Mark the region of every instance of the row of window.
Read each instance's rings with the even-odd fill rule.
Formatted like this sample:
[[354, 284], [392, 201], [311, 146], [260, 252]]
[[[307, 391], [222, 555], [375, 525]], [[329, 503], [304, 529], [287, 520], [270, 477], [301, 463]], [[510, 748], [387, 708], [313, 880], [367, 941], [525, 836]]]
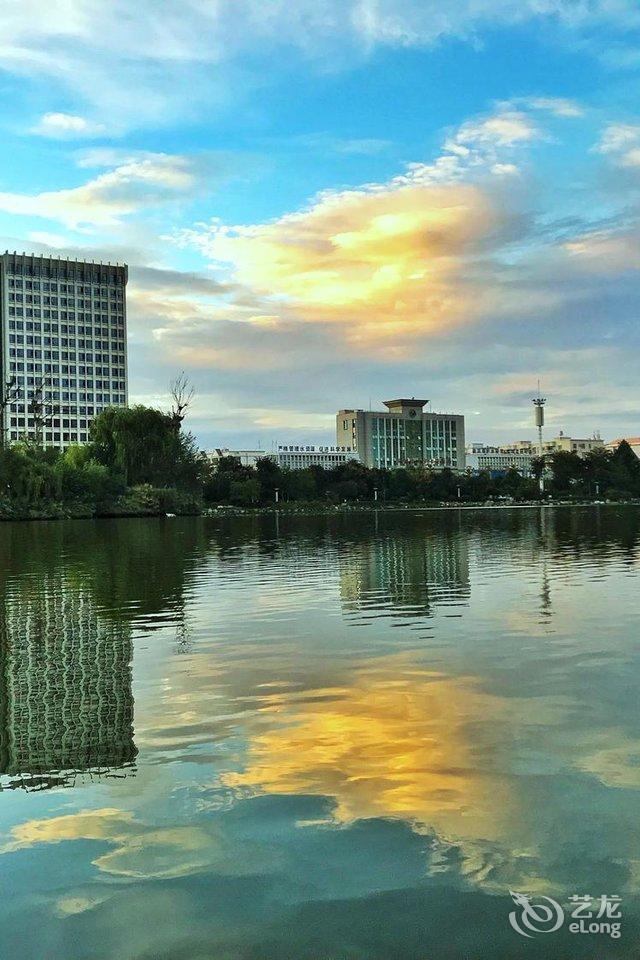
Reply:
[[[47, 379], [51, 384], [59, 385], [58, 375], [70, 375], [75, 383], [75, 377], [89, 378], [86, 385], [90, 385], [90, 380], [96, 376], [108, 377], [110, 368], [106, 366], [101, 367], [95, 366], [77, 366], [62, 365], [54, 367], [50, 364], [39, 365], [32, 363], [19, 363], [13, 362], [10, 366], [11, 373], [15, 375], [19, 380], [24, 378], [25, 372], [23, 368], [27, 367], [27, 373], [41, 373], [52, 374]], [[125, 374], [124, 367], [115, 365], [111, 370], [111, 378], [124, 378]], [[84, 384], [82, 378], [79, 383]], [[28, 382], [33, 378], [28, 378]]]
[[286, 454], [278, 453], [278, 460], [281, 465], [288, 465], [304, 463], [315, 463], [319, 464], [323, 463], [332, 464], [349, 462], [352, 458], [348, 455], [339, 453], [331, 454], [312, 453], [308, 454]]
[[[88, 433], [83, 431], [71, 433], [67, 432], [61, 434], [59, 431], [53, 432], [49, 432], [45, 430], [43, 433], [43, 439], [45, 443], [61, 444], [80, 443], [87, 443], [89, 438]], [[24, 435], [25, 431], [20, 431], [12, 428], [9, 432], [10, 439], [13, 441], [19, 441]]]
[[[100, 385], [107, 389], [124, 390], [125, 386], [124, 380], [118, 380], [118, 376], [123, 376], [122, 372], [115, 370], [113, 372], [113, 377], [110, 377], [108, 368], [101, 368], [96, 370], [88, 377], [53, 377], [47, 378], [46, 384], [48, 388], [70, 388], [93, 389], [95, 383]], [[24, 388], [36, 385], [36, 378], [32, 376], [16, 380], [17, 387]], [[109, 378], [108, 382], [93, 379], [94, 374], [96, 376]]]
[[[88, 429], [88, 422], [87, 418], [74, 421], [67, 419], [54, 418], [48, 419], [46, 425], [49, 430], [56, 429]], [[22, 427], [33, 428], [35, 424], [32, 417], [25, 418], [11, 416], [11, 427]]]
[[[106, 383], [102, 384], [96, 383], [96, 388], [86, 391], [63, 390], [53, 393], [47, 390], [44, 395], [45, 402], [53, 405], [64, 404], [72, 404], [75, 412], [75, 404], [80, 404], [109, 402], [111, 396], [115, 403], [125, 403], [124, 394], [117, 393], [117, 386]], [[11, 409], [16, 415], [28, 412], [30, 393], [28, 389], [25, 396], [12, 404]], [[107, 391], [105, 393], [95, 391]]]
[[[12, 376], [23, 377], [25, 373], [36, 373], [57, 376], [67, 374], [85, 376], [93, 376], [95, 371], [99, 369], [106, 370], [108, 367], [80, 366], [70, 366], [67, 364], [37, 363], [12, 360], [9, 365], [9, 371]], [[117, 370], [116, 376], [124, 377], [124, 366], [114, 367], [113, 370]]]
[[110, 321], [120, 327], [124, 327], [124, 314], [111, 311], [110, 315], [106, 313], [96, 314], [69, 311], [37, 307], [9, 305], [8, 312], [9, 317], [33, 319], [43, 318], [47, 320], [59, 320], [73, 322], [106, 324]]
[[8, 300], [9, 304], [31, 304], [70, 308], [75, 309], [101, 310], [106, 311], [110, 308], [112, 312], [123, 313], [124, 301], [112, 299], [111, 301], [105, 300], [85, 298], [61, 297], [36, 293], [25, 293], [9, 291]]
[[50, 281], [31, 280], [18, 277], [8, 277], [8, 286], [10, 290], [44, 291], [50, 293], [71, 294], [75, 296], [89, 296], [124, 300], [124, 288], [120, 286], [96, 286]]
[[[71, 424], [76, 423], [78, 419], [84, 417], [91, 418], [102, 409], [104, 405], [102, 401], [100, 407], [96, 406], [93, 396], [89, 405], [84, 406], [80, 406], [65, 404], [56, 405], [52, 403], [51, 398], [47, 398], [45, 402], [50, 405], [56, 406], [55, 414], [56, 418], [67, 417], [71, 418]], [[29, 411], [23, 408], [20, 410], [12, 409], [11, 414], [20, 420], [26, 416], [30, 418]]]
[[9, 347], [9, 358], [19, 364], [24, 357], [28, 360], [61, 361], [75, 364], [76, 360], [82, 363], [100, 364], [119, 363], [124, 365], [124, 355], [113, 353], [111, 357], [107, 354], [78, 353], [77, 356], [73, 351], [41, 350], [28, 349]]
[[[118, 404], [126, 404], [126, 399], [124, 394], [109, 391], [107, 386], [107, 392], [103, 393], [91, 391], [87, 392], [62, 391], [56, 394], [46, 393], [43, 401], [56, 407], [60, 404], [68, 404], [69, 411], [76, 415], [78, 409], [76, 404], [107, 404], [111, 403]], [[28, 412], [29, 402], [29, 394], [27, 394], [27, 400], [23, 402], [17, 402], [12, 405], [12, 412], [19, 414]]]
[[112, 319], [110, 324], [106, 320], [103, 327], [101, 317], [96, 316], [93, 323], [87, 326], [77, 325], [73, 318], [68, 322], [45, 322], [42, 318], [36, 317], [26, 320], [20, 317], [8, 321], [8, 329], [19, 333], [25, 331], [68, 334], [80, 336], [101, 336], [113, 338], [124, 342], [124, 327], [122, 323], [117, 323]]
[[119, 342], [112, 343], [108, 340], [89, 339], [64, 336], [60, 337], [43, 334], [23, 334], [9, 333], [9, 344], [17, 346], [71, 347], [76, 347], [80, 349], [92, 349], [108, 351], [112, 345], [115, 350], [124, 348]]

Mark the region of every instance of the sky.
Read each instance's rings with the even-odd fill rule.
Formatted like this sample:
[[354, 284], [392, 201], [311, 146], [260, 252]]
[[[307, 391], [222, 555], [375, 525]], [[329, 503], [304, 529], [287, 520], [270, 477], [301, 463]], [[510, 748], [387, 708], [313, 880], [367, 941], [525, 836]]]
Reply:
[[494, 442], [534, 437], [531, 401], [540, 379], [547, 404], [547, 432], [609, 438], [639, 434], [640, 330], [640, 5], [634, 0], [166, 0], [19, 0], [5, 0], [0, 8], [0, 248], [128, 263], [130, 401], [166, 407], [169, 380], [184, 369], [197, 390], [187, 423], [203, 447], [271, 447], [274, 443], [335, 441], [335, 411], [345, 407], [380, 408], [383, 400], [406, 395], [430, 399], [432, 410], [464, 413], [468, 440]]

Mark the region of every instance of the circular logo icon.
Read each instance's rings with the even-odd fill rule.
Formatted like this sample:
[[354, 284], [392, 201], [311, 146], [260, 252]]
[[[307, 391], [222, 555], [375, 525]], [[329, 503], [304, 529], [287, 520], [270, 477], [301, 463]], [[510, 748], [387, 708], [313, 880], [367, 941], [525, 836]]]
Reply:
[[564, 912], [562, 906], [550, 897], [542, 896], [536, 898], [537, 903], [533, 903], [532, 898], [509, 890], [513, 902], [519, 909], [509, 913], [509, 921], [513, 929], [524, 937], [531, 938], [532, 934], [551, 933], [559, 929], [564, 921]]
[[410, 417], [416, 417], [416, 410], [414, 409], [410, 409], [409, 414]]

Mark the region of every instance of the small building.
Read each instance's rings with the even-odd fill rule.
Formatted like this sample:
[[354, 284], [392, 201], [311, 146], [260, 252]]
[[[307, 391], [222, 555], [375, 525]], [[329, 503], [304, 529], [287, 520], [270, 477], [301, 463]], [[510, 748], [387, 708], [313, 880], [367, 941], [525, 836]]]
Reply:
[[545, 452], [555, 453], [560, 451], [571, 452], [575, 453], [582, 457], [595, 450], [604, 450], [604, 443], [600, 437], [596, 434], [590, 438], [583, 438], [579, 439], [566, 436], [561, 430], [559, 435], [551, 441], [553, 449], [547, 451], [548, 444], [545, 444]]
[[280, 445], [277, 449], [276, 460], [279, 466], [284, 469], [296, 470], [305, 469], [312, 466], [319, 466], [325, 469], [332, 469], [342, 464], [360, 459], [358, 453], [350, 446], [345, 445], [339, 446], [331, 446], [299, 445]]
[[628, 443], [632, 450], [639, 459], [640, 457], [640, 437], [626, 437], [624, 438], [618, 438], [605, 444], [606, 449], [610, 451], [615, 452], [623, 441], [624, 439]]
[[[594, 450], [604, 449], [604, 444], [601, 438], [596, 434], [589, 438], [574, 438], [566, 435], [561, 430], [557, 437], [543, 442], [542, 449], [544, 455], [548, 456], [558, 452], [572, 452], [582, 457]], [[539, 442], [530, 440], [520, 440], [506, 444], [502, 444], [495, 447], [485, 449], [493, 449], [503, 454], [510, 454], [529, 455], [532, 459], [540, 456]]]
[[470, 444], [466, 451], [466, 468], [472, 472], [505, 473], [514, 468], [522, 477], [530, 477], [532, 473], [532, 463], [535, 456], [530, 453], [481, 444]]
[[366, 411], [362, 409], [343, 409], [338, 412], [336, 420], [337, 445], [347, 445], [356, 449], [363, 463], [368, 467], [389, 468], [408, 466], [421, 466], [437, 469], [449, 468], [463, 472], [465, 465], [464, 417], [458, 414], [423, 412], [428, 400], [402, 398], [383, 402], [388, 411]]
[[217, 448], [207, 453], [208, 458], [216, 468], [222, 458], [232, 457], [239, 460], [242, 465], [255, 468], [256, 464], [258, 460], [270, 456], [266, 451], [260, 450], [234, 450], [226, 448]]

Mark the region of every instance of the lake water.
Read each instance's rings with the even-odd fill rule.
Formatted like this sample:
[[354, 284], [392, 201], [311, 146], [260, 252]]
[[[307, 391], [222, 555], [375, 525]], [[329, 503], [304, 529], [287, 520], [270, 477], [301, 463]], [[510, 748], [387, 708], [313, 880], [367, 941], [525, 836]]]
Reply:
[[[27, 960], [507, 960], [520, 957], [571, 960], [638, 957], [640, 856], [640, 509], [604, 505], [593, 508], [385, 513], [293, 518], [275, 517], [0, 524], [0, 958]], [[621, 913], [621, 934], [570, 931], [571, 916], [580, 896], [592, 898], [585, 911]], [[552, 932], [512, 902], [509, 891], [528, 895], [549, 910], [547, 927], [558, 925], [548, 896], [565, 910], [565, 922]]]

